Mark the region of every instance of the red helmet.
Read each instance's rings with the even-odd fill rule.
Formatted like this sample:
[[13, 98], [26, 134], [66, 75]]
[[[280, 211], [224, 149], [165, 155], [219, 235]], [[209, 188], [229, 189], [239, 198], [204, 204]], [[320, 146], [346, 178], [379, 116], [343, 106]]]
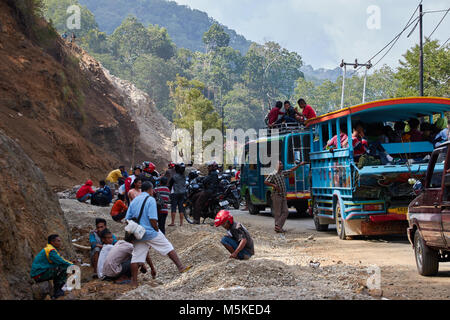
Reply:
[[171, 169], [175, 168], [175, 164], [172, 162], [170, 162], [168, 166], [169, 169]]
[[144, 171], [152, 173], [156, 168], [154, 164], [151, 162], [146, 161], [145, 163], [144, 161]]
[[233, 225], [233, 217], [228, 210], [220, 210], [216, 216], [214, 225], [217, 227], [221, 226], [222, 225], [227, 221], [229, 221], [231, 225], [232, 223]]

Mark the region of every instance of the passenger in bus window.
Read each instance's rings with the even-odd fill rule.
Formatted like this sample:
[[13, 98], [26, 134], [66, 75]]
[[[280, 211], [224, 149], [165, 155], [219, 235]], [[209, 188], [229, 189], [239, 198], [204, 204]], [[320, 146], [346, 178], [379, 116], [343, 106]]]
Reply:
[[421, 132], [419, 130], [420, 121], [417, 119], [414, 118], [410, 120], [409, 119], [408, 123], [410, 127], [409, 135], [410, 137], [410, 142], [418, 142], [423, 141], [423, 136]]
[[399, 121], [394, 124], [394, 134], [393, 139], [389, 142], [394, 143], [400, 143], [402, 142], [402, 138], [404, 134], [405, 124], [403, 121]]
[[355, 162], [357, 162], [362, 155], [367, 153], [368, 146], [368, 142], [364, 138], [365, 135], [363, 125], [360, 121], [353, 127], [352, 140], [352, 146], [353, 144]]
[[[348, 148], [348, 137], [346, 133], [347, 131], [347, 127], [344, 125], [342, 125], [340, 129], [341, 133], [340, 131], [341, 148]], [[331, 151], [331, 152], [338, 147], [337, 142], [337, 135], [334, 136], [334, 137], [327, 142], [327, 144], [324, 149], [327, 149]]]
[[438, 147], [449, 140], [450, 132], [450, 119], [448, 119], [447, 122], [447, 128], [443, 129], [439, 134], [438, 133], [434, 139], [435, 148], [436, 147]]

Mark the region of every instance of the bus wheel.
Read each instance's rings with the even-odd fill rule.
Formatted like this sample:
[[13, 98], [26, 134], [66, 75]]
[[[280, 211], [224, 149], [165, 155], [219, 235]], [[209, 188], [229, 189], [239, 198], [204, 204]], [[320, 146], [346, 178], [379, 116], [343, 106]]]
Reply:
[[247, 205], [249, 212], [251, 215], [255, 215], [259, 214], [259, 208], [252, 203], [251, 200], [249, 193], [246, 194], [246, 199]]
[[319, 213], [318, 206], [317, 202], [314, 201], [313, 210], [313, 218], [316, 230], [319, 231], [328, 231], [329, 224], [320, 224], [320, 220], [318, 216]]
[[335, 209], [336, 225], [336, 227], [337, 233], [340, 239], [344, 240], [346, 239], [345, 226], [345, 222], [343, 218], [342, 211], [342, 209], [339, 201], [337, 201]]

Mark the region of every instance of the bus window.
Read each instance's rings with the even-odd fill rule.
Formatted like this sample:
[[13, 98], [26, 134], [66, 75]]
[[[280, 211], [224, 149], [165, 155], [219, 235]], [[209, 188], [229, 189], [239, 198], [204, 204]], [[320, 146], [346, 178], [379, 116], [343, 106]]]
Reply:
[[303, 135], [302, 138], [303, 157], [302, 161], [306, 162], [310, 162], [310, 151], [311, 147], [310, 145], [311, 141], [309, 136], [307, 135]]
[[[293, 164], [295, 161], [295, 152], [299, 150], [301, 155], [301, 140], [299, 135], [294, 135], [296, 136], [291, 136], [287, 138], [288, 140], [288, 151], [287, 149], [288, 157], [288, 161], [286, 161], [290, 164]], [[301, 158], [301, 156], [299, 160], [303, 160]], [[309, 136], [308, 139], [309, 141]]]

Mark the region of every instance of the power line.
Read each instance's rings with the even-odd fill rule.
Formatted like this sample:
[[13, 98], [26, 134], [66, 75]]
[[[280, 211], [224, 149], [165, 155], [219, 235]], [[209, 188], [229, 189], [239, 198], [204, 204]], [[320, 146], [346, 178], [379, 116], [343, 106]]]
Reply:
[[439, 48], [438, 50], [444, 47], [450, 39], [450, 36]]
[[446, 10], [446, 12], [440, 21], [431, 33], [428, 38], [430, 39], [431, 37], [440, 25], [447, 15], [450, 9], [450, 8]]
[[430, 11], [426, 11], [422, 12], [425, 14], [426, 13], [436, 13], [448, 11], [450, 8], [448, 9], [438, 10]]
[[[419, 4], [417, 6], [413, 13], [406, 24], [406, 25], [400, 33], [396, 36], [386, 45], [380, 50], [371, 58], [367, 61], [367, 62], [371, 61], [387, 48], [387, 47], [393, 43], [393, 45], [389, 48], [388, 52], [389, 52], [398, 40], [400, 37], [405, 31], [407, 29], [410, 27], [412, 23], [419, 19], [419, 18], [414, 19], [411, 23], [411, 21], [416, 13], [420, 5], [421, 3], [422, 5], [423, 0], [421, 0]], [[387, 53], [383, 55], [383, 57], [375, 64], [377, 64], [385, 57]], [[357, 71], [363, 67], [360, 67], [360, 68], [355, 71]]]

